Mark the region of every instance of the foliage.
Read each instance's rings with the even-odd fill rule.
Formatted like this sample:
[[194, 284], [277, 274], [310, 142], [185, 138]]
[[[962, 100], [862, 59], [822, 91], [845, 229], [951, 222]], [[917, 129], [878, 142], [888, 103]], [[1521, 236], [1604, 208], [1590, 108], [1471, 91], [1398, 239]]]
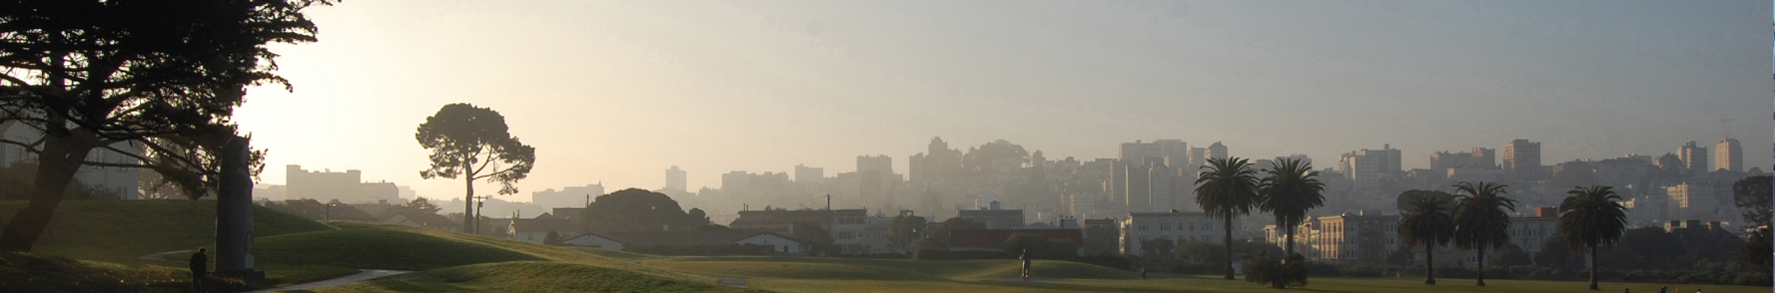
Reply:
[[1507, 186], [1489, 182], [1460, 182], [1455, 186], [1459, 193], [1453, 216], [1456, 225], [1454, 241], [1459, 248], [1475, 250], [1477, 255], [1478, 274], [1476, 278], [1477, 285], [1484, 286], [1485, 274], [1486, 250], [1499, 248], [1510, 243], [1510, 216], [1505, 210], [1515, 211], [1515, 200], [1504, 197]]
[[913, 244], [920, 242], [918, 240], [922, 238], [922, 233], [929, 233], [927, 230], [927, 220], [923, 217], [914, 215], [909, 212], [904, 212], [892, 219], [889, 224], [889, 239], [898, 250], [904, 252], [909, 252], [914, 250]]
[[[0, 167], [0, 200], [29, 200], [34, 193], [34, 188], [33, 184], [38, 167], [35, 160], [14, 161], [8, 166]], [[73, 177], [63, 193], [63, 198], [69, 200], [94, 199], [122, 199], [122, 190], [112, 190], [100, 185], [88, 185]], [[142, 172], [146, 176], [155, 172]]]
[[1285, 251], [1293, 254], [1294, 233], [1299, 224], [1306, 216], [1307, 211], [1324, 205], [1325, 199], [1322, 194], [1325, 185], [1317, 179], [1318, 172], [1312, 170], [1311, 163], [1298, 158], [1278, 157], [1274, 168], [1263, 170], [1269, 175], [1262, 179], [1259, 189], [1259, 199], [1257, 206], [1261, 212], [1268, 212], [1274, 215], [1277, 226], [1286, 232]]
[[1278, 289], [1289, 287], [1302, 287], [1307, 285], [1308, 272], [1304, 257], [1298, 254], [1290, 255], [1287, 259], [1282, 260], [1263, 254], [1259, 254], [1245, 264], [1245, 280], [1252, 283], [1265, 284]]
[[426, 213], [430, 213], [434, 214], [441, 210], [442, 208], [432, 203], [427, 199], [423, 197], [417, 197], [409, 202], [403, 207]]
[[557, 246], [564, 245], [563, 240], [560, 233], [556, 231], [549, 231], [545, 236], [543, 243], [545, 245]]
[[1388, 253], [1385, 260], [1387, 265], [1403, 267], [1413, 265], [1414, 256], [1415, 252], [1410, 249], [1400, 249], [1392, 252]]
[[[504, 116], [493, 110], [462, 103], [445, 105], [417, 128], [415, 138], [421, 146], [431, 152], [428, 156], [430, 166], [420, 172], [421, 179], [439, 178], [455, 179], [460, 176], [465, 182], [465, 202], [474, 202], [474, 182], [483, 179], [490, 183], [498, 183], [502, 186], [498, 193], [502, 195], [516, 194], [518, 190], [513, 184], [527, 177], [535, 162], [535, 148], [524, 144], [516, 137], [510, 134]], [[471, 230], [474, 221], [464, 221], [464, 231]], [[465, 214], [472, 214], [473, 204], [465, 206]]]
[[595, 197], [593, 201], [582, 217], [594, 232], [637, 231], [658, 231], [664, 226], [671, 230], [692, 230], [709, 225], [707, 217], [698, 217], [683, 211], [676, 201], [664, 194], [641, 189], [631, 188]]
[[1681, 254], [1686, 249], [1676, 235], [1669, 233], [1662, 228], [1652, 227], [1643, 227], [1628, 230], [1624, 232], [1617, 246], [1613, 249], [1599, 253], [1599, 263], [1607, 267], [1619, 269], [1669, 269], [1677, 267], [1680, 263], [1674, 260], [1683, 258]]
[[1747, 177], [1735, 182], [1732, 187], [1735, 206], [1741, 210], [1743, 218], [1749, 223], [1768, 226], [1772, 224], [1772, 213], [1776, 213], [1776, 205], [1772, 205], [1776, 198], [1773, 194], [1772, 176], [1766, 175]]
[[1031, 259], [1046, 259], [1069, 260], [1077, 258], [1078, 245], [1068, 241], [1056, 240], [1050, 240], [1036, 235], [1019, 233], [1013, 233], [1004, 244], [1004, 251], [1008, 254], [1014, 254], [1027, 253]]
[[[1178, 245], [1173, 254], [1177, 259], [1187, 261], [1213, 263], [1225, 262], [1227, 247], [1220, 243], [1192, 241], [1186, 241]], [[1237, 254], [1241, 253], [1251, 255], [1263, 254], [1270, 255], [1283, 255], [1283, 249], [1276, 245], [1257, 241], [1243, 240], [1233, 242], [1233, 251]]]
[[[1450, 197], [1434, 194], [1421, 194], [1412, 196], [1411, 201], [1402, 212], [1403, 216], [1399, 224], [1397, 231], [1407, 248], [1424, 248], [1426, 257], [1426, 284], [1435, 284], [1434, 261], [1433, 247], [1445, 245], [1454, 238], [1456, 223], [1448, 211], [1452, 206]], [[1409, 191], [1400, 197], [1406, 197], [1413, 192]]]
[[1143, 241], [1141, 241], [1141, 248], [1145, 256], [1162, 258], [1165, 257], [1171, 257], [1175, 246], [1175, 242], [1168, 239], [1160, 239], [1156, 238]]
[[[129, 267], [111, 263], [80, 261], [62, 257], [15, 252], [0, 252], [0, 288], [10, 292], [126, 292], [139, 291], [145, 288], [173, 291], [183, 290], [191, 287], [191, 279], [189, 271], [157, 266]], [[237, 280], [211, 278], [208, 283], [209, 288], [225, 291], [244, 291], [252, 288]]]
[[1586, 249], [1591, 255], [1591, 264], [1590, 289], [1597, 290], [1597, 253], [1599, 247], [1614, 245], [1622, 236], [1626, 223], [1625, 207], [1620, 204], [1621, 197], [1617, 195], [1607, 186], [1593, 186], [1588, 188], [1584, 187], [1575, 187], [1559, 207], [1560, 211], [1559, 228], [1571, 249]]
[[948, 244], [950, 239], [949, 231], [962, 230], [983, 230], [987, 228], [984, 223], [965, 218], [957, 217], [953, 217], [939, 223], [931, 232], [934, 233], [933, 238], [938, 240], [935, 244]]
[[[328, 0], [212, 0], [165, 2], [127, 1], [13, 1], [0, 8], [0, 67], [0, 126], [23, 125], [45, 135], [21, 141], [13, 137], [0, 137], [0, 144], [18, 146], [39, 158], [30, 206], [13, 216], [0, 236], [0, 251], [30, 251], [52, 217], [80, 165], [150, 169], [194, 199], [214, 193], [220, 177], [220, 149], [238, 133], [231, 112], [244, 102], [245, 87], [269, 83], [291, 85], [273, 72], [277, 69], [268, 43], [298, 44], [315, 41], [316, 26], [301, 12], [312, 5], [331, 5]], [[257, 174], [265, 153], [257, 150], [248, 155], [249, 172]], [[124, 156], [136, 162], [125, 163], [88, 157], [97, 149], [102, 156]]]
[[[1208, 159], [1196, 181], [1196, 202], [1208, 216], [1222, 218], [1225, 226], [1231, 226], [1234, 217], [1247, 214], [1260, 200], [1258, 190], [1259, 183], [1256, 173], [1246, 159], [1230, 157], [1225, 159], [1215, 158]], [[1225, 234], [1223, 238], [1226, 244], [1228, 258], [1224, 261], [1225, 267], [1224, 278], [1230, 280], [1234, 279], [1231, 254], [1232, 240], [1231, 229], [1222, 229]]]
[[1755, 271], [1763, 274], [1767, 276], [1772, 274], [1772, 259], [1771, 255], [1776, 252], [1776, 248], [1772, 248], [1772, 232], [1769, 227], [1760, 228], [1753, 232], [1747, 244], [1740, 248], [1741, 259], [1745, 265]]
[[1555, 234], [1543, 239], [1540, 246], [1542, 249], [1534, 255], [1533, 259], [1536, 265], [1544, 267], [1560, 269], [1566, 269], [1574, 266], [1569, 264], [1573, 260], [1572, 249], [1566, 241], [1564, 236], [1559, 234]]
[[480, 264], [423, 271], [314, 290], [318, 292], [578, 292], [755, 292], [750, 290], [719, 285], [714, 282], [677, 279], [640, 273], [628, 269], [559, 262], [528, 261]]
[[1506, 242], [1506, 244], [1497, 249], [1490, 255], [1488, 260], [1491, 264], [1501, 267], [1529, 265], [1533, 262], [1530, 255], [1519, 246], [1513, 243]]

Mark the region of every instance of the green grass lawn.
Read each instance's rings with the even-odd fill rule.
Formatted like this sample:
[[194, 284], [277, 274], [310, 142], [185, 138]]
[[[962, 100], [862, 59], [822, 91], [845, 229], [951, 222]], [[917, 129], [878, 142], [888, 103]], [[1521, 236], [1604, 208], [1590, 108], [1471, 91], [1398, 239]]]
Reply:
[[[260, 208], [256, 213], [256, 266], [266, 271], [272, 284], [283, 285], [325, 279], [355, 273], [357, 269], [397, 269], [417, 272], [322, 289], [318, 292], [722, 292], [743, 290], [715, 284], [716, 276], [744, 277], [753, 290], [787, 292], [1279, 292], [1248, 282], [1222, 280], [1217, 276], [1183, 276], [1139, 280], [1135, 273], [1075, 262], [1037, 260], [1033, 267], [1037, 280], [1020, 282], [1018, 260], [918, 261], [914, 260], [736, 256], [730, 257], [668, 257], [584, 248], [551, 246], [416, 227], [347, 223], [318, 223]], [[180, 288], [186, 281], [182, 262], [135, 259], [144, 254], [214, 245], [214, 201], [68, 201], [59, 209], [49, 234], [32, 254], [0, 254], [0, 292], [88, 292], [127, 291], [143, 287]], [[1488, 280], [1488, 287], [1474, 287], [1471, 279], [1438, 279], [1442, 285], [1426, 286], [1418, 278], [1313, 278], [1307, 287], [1289, 289], [1304, 292], [1590, 292], [1582, 282]], [[1654, 292], [1666, 285], [1676, 292], [1770, 292], [1770, 287], [1628, 283], [1602, 283], [1603, 292], [1618, 292], [1626, 287], [1638, 292]], [[0, 202], [0, 220], [9, 217], [23, 202]]]
[[575, 292], [747, 292], [748, 290], [719, 285], [712, 279], [703, 281], [679, 278], [669, 278], [627, 270], [582, 264], [559, 262], [520, 261], [457, 266], [383, 278], [315, 290], [315, 292]]

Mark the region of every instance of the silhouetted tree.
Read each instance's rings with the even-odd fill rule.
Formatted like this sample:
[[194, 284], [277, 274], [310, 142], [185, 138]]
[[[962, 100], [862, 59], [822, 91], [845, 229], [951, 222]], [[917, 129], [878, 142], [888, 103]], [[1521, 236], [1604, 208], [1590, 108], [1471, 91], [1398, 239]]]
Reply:
[[1516, 244], [1507, 242], [1505, 245], [1501, 246], [1494, 251], [1489, 261], [1495, 265], [1508, 267], [1513, 266], [1529, 265], [1532, 264], [1531, 256]]
[[1772, 206], [1776, 199], [1773, 195], [1772, 176], [1754, 176], [1741, 179], [1733, 184], [1733, 189], [1735, 205], [1742, 211], [1742, 215], [1745, 220], [1753, 225], [1772, 225], [1772, 213], [1776, 213], [1776, 206]]
[[[585, 212], [584, 217], [593, 231], [603, 232], [624, 231], [661, 231], [663, 227], [667, 230], [680, 229], [695, 229], [710, 225], [706, 217], [700, 217], [684, 212], [675, 200], [663, 194], [641, 189], [630, 188], [603, 195], [597, 196]], [[693, 211], [702, 212], [698, 208]]]
[[[45, 229], [80, 166], [148, 169], [180, 187], [191, 199], [212, 194], [220, 177], [219, 150], [238, 133], [231, 118], [233, 109], [241, 105], [247, 86], [267, 84], [291, 85], [275, 73], [274, 54], [265, 45], [272, 43], [298, 44], [315, 41], [316, 26], [301, 13], [311, 5], [331, 5], [329, 0], [195, 0], [187, 1], [13, 1], [0, 5], [0, 126], [23, 125], [44, 134], [39, 138], [21, 142], [13, 137], [0, 138], [0, 144], [19, 146], [39, 159], [29, 203], [13, 215], [0, 235], [0, 251], [29, 251]], [[134, 159], [132, 163], [95, 161], [88, 157], [96, 150]], [[261, 150], [250, 155], [251, 166], [259, 166], [264, 154]]]
[[1586, 249], [1590, 254], [1589, 288], [1597, 291], [1597, 255], [1599, 247], [1614, 245], [1622, 236], [1626, 224], [1625, 207], [1620, 204], [1621, 197], [1617, 195], [1607, 186], [1593, 186], [1588, 188], [1584, 187], [1576, 187], [1568, 192], [1569, 196], [1560, 205], [1559, 228], [1571, 249]]
[[[422, 147], [431, 151], [429, 158], [432, 166], [420, 172], [421, 177], [427, 179], [440, 177], [450, 179], [462, 178], [465, 184], [465, 202], [474, 203], [474, 182], [478, 180], [502, 184], [498, 194], [505, 195], [518, 193], [513, 183], [526, 177], [531, 170], [535, 159], [535, 149], [522, 143], [509, 133], [504, 117], [494, 110], [458, 103], [443, 106], [437, 113], [419, 126], [415, 137]], [[471, 231], [475, 221], [464, 221], [464, 231]], [[474, 204], [467, 204], [465, 208], [465, 215], [473, 215]]]
[[561, 234], [556, 231], [549, 231], [545, 236], [544, 242], [542, 243], [546, 245], [557, 246], [563, 245], [563, 239], [561, 239]]
[[1776, 249], [1772, 244], [1772, 233], [1770, 227], [1759, 227], [1750, 236], [1745, 245], [1740, 248], [1740, 255], [1743, 262], [1754, 271], [1769, 276], [1772, 272], [1772, 260], [1771, 255]]
[[1258, 187], [1259, 183], [1256, 173], [1246, 159], [1235, 157], [1223, 158], [1210, 158], [1203, 167], [1196, 182], [1197, 203], [1209, 217], [1221, 217], [1224, 221], [1224, 239], [1226, 243], [1225, 280], [1235, 280], [1232, 264], [1232, 222], [1234, 217], [1247, 214], [1259, 201]]
[[1433, 194], [1415, 195], [1406, 210], [1402, 210], [1403, 216], [1396, 231], [1409, 248], [1421, 247], [1425, 249], [1426, 284], [1435, 285], [1434, 262], [1434, 247], [1445, 245], [1454, 238], [1456, 224], [1449, 212], [1452, 203], [1447, 197]]
[[1455, 186], [1459, 194], [1453, 217], [1456, 223], [1456, 232], [1454, 241], [1459, 248], [1476, 250], [1477, 255], [1476, 286], [1485, 286], [1484, 280], [1485, 254], [1486, 250], [1500, 248], [1510, 242], [1510, 216], [1505, 210], [1514, 211], [1516, 201], [1503, 196], [1506, 192], [1506, 185], [1487, 182], [1461, 182]]
[[942, 243], [947, 245], [950, 241], [949, 232], [956, 230], [983, 230], [987, 229], [985, 224], [980, 222], [965, 218], [957, 217], [956, 216], [939, 223], [939, 227], [934, 228], [932, 232], [935, 239]]
[[889, 227], [890, 241], [903, 252], [911, 252], [915, 248], [914, 245], [921, 236], [921, 233], [928, 233], [926, 221], [924, 217], [914, 215], [909, 212], [904, 212], [891, 220]]
[[427, 199], [423, 197], [417, 197], [409, 202], [404, 207], [427, 213], [435, 213], [441, 210], [442, 208], [432, 203]]
[[1293, 255], [1295, 230], [1305, 218], [1307, 211], [1324, 205], [1325, 197], [1321, 194], [1325, 186], [1316, 178], [1319, 172], [1313, 171], [1311, 163], [1297, 158], [1285, 158], [1279, 157], [1273, 168], [1264, 170], [1268, 175], [1262, 181], [1259, 191], [1260, 199], [1258, 206], [1261, 212], [1269, 212], [1274, 215], [1277, 227], [1285, 231], [1284, 255]]
[[1533, 256], [1534, 263], [1539, 266], [1564, 269], [1570, 266], [1568, 263], [1573, 256], [1570, 246], [1565, 240], [1564, 236], [1560, 234], [1554, 234], [1543, 239], [1540, 245], [1542, 249]]

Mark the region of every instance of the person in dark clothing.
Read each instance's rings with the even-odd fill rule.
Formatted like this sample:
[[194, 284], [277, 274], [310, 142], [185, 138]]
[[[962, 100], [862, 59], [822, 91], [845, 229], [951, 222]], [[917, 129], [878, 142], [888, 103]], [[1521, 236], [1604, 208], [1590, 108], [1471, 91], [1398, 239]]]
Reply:
[[1031, 260], [1028, 253], [1027, 248], [1021, 252], [1020, 257], [1022, 261], [1022, 278], [1026, 281], [1030, 278], [1031, 270]]
[[189, 266], [193, 277], [192, 284], [192, 292], [202, 293], [207, 291], [206, 283], [207, 269], [207, 264], [208, 260], [205, 248], [199, 248], [195, 254], [191, 257]]

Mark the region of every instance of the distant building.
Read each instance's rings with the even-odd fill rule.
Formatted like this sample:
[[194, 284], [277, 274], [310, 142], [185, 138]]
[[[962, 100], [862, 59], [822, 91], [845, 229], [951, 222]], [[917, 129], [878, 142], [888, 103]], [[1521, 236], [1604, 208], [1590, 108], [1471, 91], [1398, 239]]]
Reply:
[[1106, 218], [1104, 219], [1084, 219], [1083, 224], [1084, 250], [1087, 255], [1092, 255], [1102, 253], [1114, 254], [1119, 253], [1118, 244], [1118, 240], [1121, 235], [1121, 230], [1115, 219]]
[[1318, 260], [1341, 265], [1379, 267], [1384, 265], [1388, 253], [1401, 249], [1406, 246], [1399, 239], [1397, 229], [1400, 215], [1365, 215], [1360, 212], [1355, 214], [1347, 213], [1342, 215], [1317, 217], [1318, 237], [1315, 246], [1320, 254]]
[[1192, 242], [1202, 242], [1219, 243], [1225, 233], [1220, 227], [1223, 223], [1200, 212], [1173, 212], [1130, 213], [1128, 218], [1121, 223], [1123, 234], [1120, 240], [1123, 254], [1134, 255], [1144, 255], [1141, 243], [1155, 239], [1161, 239], [1177, 243]]
[[[116, 192], [120, 199], [141, 199], [139, 184], [141, 168], [103, 167], [89, 165], [81, 165], [75, 174], [75, 180], [89, 188]], [[120, 153], [102, 148], [96, 148], [89, 151], [86, 161], [122, 164], [142, 164], [136, 157], [142, 153], [141, 146], [131, 142], [116, 142], [108, 147], [126, 152]], [[0, 135], [11, 141], [22, 142], [36, 141], [42, 137], [42, 132], [14, 121], [0, 122]], [[0, 167], [11, 167], [14, 163], [36, 160], [36, 155], [26, 151], [22, 146], [6, 144], [0, 146]]]
[[1709, 168], [1708, 152], [1706, 148], [1700, 146], [1694, 141], [1690, 141], [1679, 147], [1677, 155], [1683, 163], [1683, 170], [1688, 174], [1705, 174], [1713, 170]]
[[872, 251], [868, 243], [868, 235], [866, 227], [866, 211], [861, 209], [817, 210], [808, 209], [798, 210], [772, 209], [774, 210], [740, 211], [739, 218], [730, 223], [729, 228], [738, 230], [776, 232], [795, 236], [794, 224], [799, 223], [811, 224], [826, 230], [843, 253], [866, 253]]
[[1743, 154], [1743, 150], [1738, 140], [1731, 138], [1726, 138], [1717, 144], [1715, 155], [1715, 169], [1723, 169], [1729, 171], [1737, 172], [1744, 171]]
[[302, 169], [300, 165], [291, 164], [286, 166], [286, 199], [312, 199], [322, 202], [329, 202], [335, 200], [346, 203], [367, 203], [383, 201], [399, 202], [399, 188], [390, 182], [362, 182], [362, 173], [358, 170], [348, 170], [344, 172], [312, 171]]
[[542, 191], [532, 192], [532, 203], [547, 208], [572, 207], [583, 207], [589, 204], [590, 200], [605, 194], [604, 187], [600, 184], [591, 184], [584, 186], [577, 186], [565, 187], [558, 191], [552, 188]]
[[1453, 153], [1445, 151], [1436, 152], [1431, 155], [1430, 162], [1430, 169], [1438, 171], [1461, 167], [1470, 167], [1486, 169], [1494, 169], [1498, 168], [1495, 157], [1497, 152], [1492, 149], [1475, 147], [1471, 152], [1459, 152]]
[[1520, 178], [1530, 178], [1538, 172], [1542, 165], [1541, 151], [1539, 142], [1531, 142], [1526, 139], [1516, 139], [1502, 146], [1503, 163], [1501, 166], [1506, 172], [1511, 173]]
[[972, 210], [958, 210], [958, 217], [971, 220], [985, 224], [987, 229], [997, 230], [1010, 229], [1019, 229], [1024, 227], [1025, 223], [1024, 211], [1020, 209], [1016, 210], [1005, 210], [999, 209], [998, 202], [994, 201], [986, 209]]
[[[1709, 183], [1684, 182], [1665, 188], [1668, 199], [1666, 216], [1673, 219], [1697, 219], [1708, 220], [1722, 218], [1725, 214], [1722, 207], [1720, 198], [1714, 193]], [[1726, 207], [1732, 207], [1729, 203]]]
[[648, 248], [654, 249], [663, 248], [675, 251], [689, 252], [698, 248], [709, 249], [725, 246], [762, 246], [761, 249], [784, 254], [799, 254], [805, 252], [809, 244], [788, 235], [771, 232], [730, 230], [726, 231], [657, 231], [635, 232], [615, 232], [596, 234], [588, 234], [566, 239], [564, 244], [576, 246], [598, 247], [603, 249], [624, 251]]
[[665, 181], [666, 183], [663, 189], [677, 191], [687, 191], [687, 183], [686, 179], [687, 175], [686, 171], [682, 170], [677, 166], [671, 166], [671, 168], [665, 171]]
[[1381, 183], [1384, 179], [1402, 176], [1401, 151], [1384, 144], [1384, 148], [1379, 150], [1363, 149], [1341, 155], [1339, 163], [1336, 170], [1345, 175], [1352, 182], [1354, 190], [1361, 194], [1376, 194], [1381, 192]]

